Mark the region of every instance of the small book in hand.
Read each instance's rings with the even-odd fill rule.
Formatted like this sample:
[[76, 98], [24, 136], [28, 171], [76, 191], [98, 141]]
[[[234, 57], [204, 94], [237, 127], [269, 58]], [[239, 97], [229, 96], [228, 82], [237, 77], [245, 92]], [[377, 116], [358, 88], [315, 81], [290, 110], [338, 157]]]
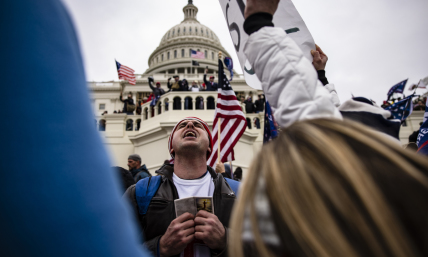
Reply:
[[178, 199], [174, 201], [176, 213], [176, 217], [178, 217], [187, 212], [196, 215], [198, 211], [202, 210], [206, 211], [210, 213], [214, 213], [213, 197], [189, 197], [188, 198]]

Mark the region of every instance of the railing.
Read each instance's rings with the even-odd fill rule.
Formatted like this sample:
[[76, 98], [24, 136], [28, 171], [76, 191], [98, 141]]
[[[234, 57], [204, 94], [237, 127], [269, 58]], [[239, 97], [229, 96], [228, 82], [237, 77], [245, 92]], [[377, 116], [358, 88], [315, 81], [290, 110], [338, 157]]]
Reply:
[[[113, 128], [108, 126], [115, 126], [114, 131], [119, 129], [127, 133], [136, 134], [144, 125], [152, 119], [163, 119], [160, 117], [167, 114], [181, 116], [185, 115], [194, 116], [204, 115], [206, 117], [213, 117], [217, 99], [217, 91], [203, 91], [199, 92], [185, 91], [176, 91], [174, 92], [170, 92], [161, 96], [153, 107], [151, 106], [152, 102], [147, 102], [141, 106], [141, 115], [112, 114], [96, 117], [96, 125], [98, 130], [107, 132]], [[255, 130], [263, 128], [264, 117], [264, 113], [256, 113], [246, 114], [244, 103], [240, 106], [247, 118], [247, 123], [251, 124], [246, 129]], [[213, 111], [208, 113], [201, 111]]]

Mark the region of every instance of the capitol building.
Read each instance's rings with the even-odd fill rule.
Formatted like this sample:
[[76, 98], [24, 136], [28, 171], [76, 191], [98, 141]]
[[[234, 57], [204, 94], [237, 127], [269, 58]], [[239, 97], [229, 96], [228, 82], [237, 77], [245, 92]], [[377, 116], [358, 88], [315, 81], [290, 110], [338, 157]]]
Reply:
[[[202, 84], [205, 70], [208, 66], [208, 76], [215, 76], [217, 83], [218, 65], [218, 52], [222, 52], [225, 57], [231, 56], [222, 45], [214, 31], [200, 23], [197, 19], [198, 8], [190, 1], [183, 9], [184, 21], [168, 30], [160, 40], [160, 44], [150, 56], [148, 62], [149, 68], [142, 74], [136, 74], [137, 81], [135, 86], [125, 81], [107, 82], [89, 82], [93, 109], [98, 127], [115, 165], [127, 168], [127, 157], [131, 154], [137, 153], [142, 157], [142, 161], [152, 174], [163, 165], [164, 161], [170, 158], [167, 145], [169, 136], [175, 124], [182, 119], [189, 116], [195, 116], [202, 119], [212, 126], [215, 111], [210, 103], [215, 103], [217, 96], [217, 91], [202, 91], [198, 92], [184, 91], [169, 92], [162, 96], [154, 108], [150, 108], [150, 102], [143, 104], [141, 115], [112, 114], [116, 111], [122, 110], [123, 104], [119, 99], [120, 91], [123, 85], [125, 98], [131, 92], [135, 103], [137, 103], [148, 97], [152, 91], [148, 83], [148, 77], [152, 76], [156, 82], [160, 82], [163, 89], [167, 92], [167, 79], [179, 74], [180, 79], [185, 79], [190, 83], [195, 80]], [[235, 160], [232, 168], [241, 167], [245, 173], [253, 157], [261, 147], [263, 142], [263, 113], [246, 114], [249, 126], [235, 147]], [[257, 95], [263, 93], [248, 86], [243, 77], [235, 72], [231, 85], [238, 97], [252, 95], [253, 101], [257, 100]], [[199, 51], [205, 54], [205, 59], [196, 59], [200, 66], [192, 66], [191, 50]], [[173, 107], [173, 102], [181, 101], [181, 108]], [[262, 127], [256, 128], [255, 123], [256, 119]], [[101, 114], [107, 111], [106, 115]], [[230, 79], [230, 74], [226, 72]]]
[[[156, 82], [160, 82], [163, 89], [167, 92], [167, 79], [179, 74], [180, 79], [186, 79], [190, 83], [195, 80], [202, 84], [205, 68], [208, 67], [208, 75], [218, 77], [218, 54], [221, 50], [224, 56], [230, 57], [229, 53], [225, 50], [214, 31], [200, 23], [197, 19], [198, 8], [190, 1], [183, 9], [184, 21], [168, 30], [160, 40], [160, 44], [150, 56], [148, 62], [149, 68], [142, 74], [136, 74], [136, 85], [131, 85], [124, 81], [106, 82], [89, 82], [93, 109], [96, 118], [95, 122], [106, 145], [110, 152], [113, 161], [113, 165], [127, 168], [127, 157], [131, 154], [137, 153], [142, 157], [142, 161], [152, 174], [163, 165], [164, 161], [170, 158], [168, 151], [168, 138], [173, 128], [177, 122], [186, 117], [193, 116], [199, 117], [212, 126], [215, 111], [212, 107], [216, 100], [217, 96], [217, 91], [202, 91], [198, 92], [184, 91], [169, 92], [162, 96], [155, 107], [150, 107], [150, 102], [143, 104], [140, 115], [112, 114], [116, 111], [123, 109], [123, 103], [118, 99], [123, 86], [125, 98], [131, 92], [135, 103], [141, 101], [150, 95], [152, 91], [148, 83], [148, 77], [152, 76]], [[235, 160], [232, 168], [241, 167], [246, 172], [253, 158], [261, 148], [263, 141], [263, 133], [264, 113], [245, 113], [245, 108], [242, 106], [249, 125], [235, 147]], [[248, 86], [243, 76], [235, 73], [231, 84], [239, 99], [251, 95], [254, 102], [258, 95], [263, 93]], [[414, 131], [419, 129], [419, 123], [423, 117], [424, 111], [415, 111], [402, 128], [400, 134], [402, 144], [408, 143], [408, 136]], [[196, 59], [201, 66], [192, 66], [191, 50], [199, 51], [205, 54], [205, 59]], [[174, 102], [181, 102], [181, 107], [173, 106]], [[255, 120], [259, 123], [259, 127], [255, 126]], [[108, 114], [102, 115], [106, 110]]]

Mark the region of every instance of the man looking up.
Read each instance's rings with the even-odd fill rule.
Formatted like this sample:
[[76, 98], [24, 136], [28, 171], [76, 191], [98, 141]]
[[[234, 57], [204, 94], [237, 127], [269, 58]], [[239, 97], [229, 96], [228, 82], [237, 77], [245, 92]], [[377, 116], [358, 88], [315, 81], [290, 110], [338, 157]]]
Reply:
[[[141, 226], [141, 230], [144, 235], [146, 247], [156, 256], [176, 256], [182, 253], [186, 256], [190, 252], [196, 256], [226, 256], [227, 229], [232, 209], [236, 196], [221, 174], [217, 174], [212, 168], [206, 165], [207, 159], [211, 156], [212, 146], [212, 138], [207, 124], [198, 118], [190, 117], [184, 119], [177, 124], [171, 133], [168, 145], [171, 156], [174, 160], [174, 165], [165, 165], [156, 172], [162, 176], [159, 187], [148, 206], [146, 214], [140, 214], [136, 192], [144, 180], [129, 188], [126, 193], [131, 200]], [[201, 210], [194, 216], [188, 212], [176, 218], [174, 200], [193, 196], [200, 197], [213, 197], [214, 214]]]
[[149, 177], [151, 176], [150, 172], [147, 169], [145, 165], [142, 165], [141, 167], [141, 157], [137, 154], [133, 154], [128, 157], [128, 164], [127, 164], [132, 175], [136, 183], [137, 182], [144, 178]]

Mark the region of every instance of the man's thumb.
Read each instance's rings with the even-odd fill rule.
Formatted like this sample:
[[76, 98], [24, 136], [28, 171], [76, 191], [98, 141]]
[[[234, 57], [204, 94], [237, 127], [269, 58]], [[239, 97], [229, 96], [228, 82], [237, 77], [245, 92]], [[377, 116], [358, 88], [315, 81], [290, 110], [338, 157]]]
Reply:
[[317, 60], [321, 59], [320, 54], [318, 51], [314, 51], [313, 58], [314, 56], [314, 61]]

